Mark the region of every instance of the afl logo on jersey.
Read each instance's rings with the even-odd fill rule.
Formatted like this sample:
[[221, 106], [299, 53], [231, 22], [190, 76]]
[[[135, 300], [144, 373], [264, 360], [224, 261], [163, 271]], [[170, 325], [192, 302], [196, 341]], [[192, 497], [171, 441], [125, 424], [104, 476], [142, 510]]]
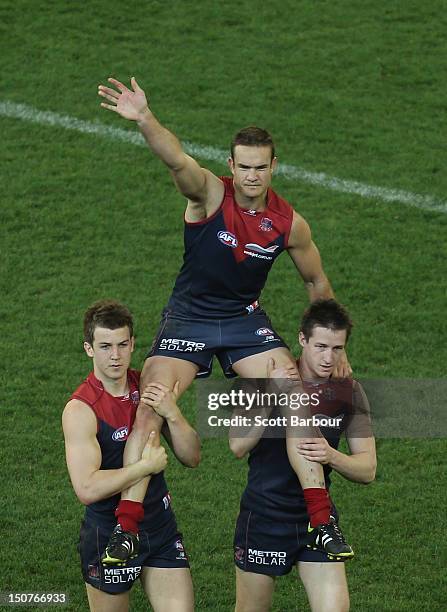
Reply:
[[218, 232], [217, 236], [218, 238], [223, 244], [232, 248], [236, 248], [238, 245], [238, 241], [236, 237], [232, 233], [225, 230], [222, 230]]
[[127, 426], [123, 426], [113, 432], [112, 436], [111, 436], [113, 441], [119, 442], [126, 441], [128, 436], [128, 428]]
[[257, 334], [255, 335], [262, 336], [273, 335], [274, 333], [270, 328], [265, 327], [257, 329], [255, 333]]

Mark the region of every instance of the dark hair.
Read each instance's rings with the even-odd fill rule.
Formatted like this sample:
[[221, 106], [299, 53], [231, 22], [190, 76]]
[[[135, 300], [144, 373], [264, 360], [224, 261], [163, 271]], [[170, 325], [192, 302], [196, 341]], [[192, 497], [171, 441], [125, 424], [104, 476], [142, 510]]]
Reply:
[[346, 341], [348, 340], [353, 324], [348, 313], [345, 308], [334, 299], [321, 299], [312, 303], [305, 312], [301, 321], [300, 330], [304, 335], [307, 342], [311, 336], [314, 328], [318, 326], [330, 329], [334, 331], [342, 330], [346, 330]]
[[88, 343], [92, 346], [94, 339], [94, 331], [96, 327], [101, 327], [113, 330], [128, 326], [131, 338], [133, 335], [133, 319], [131, 314], [127, 307], [117, 301], [111, 300], [100, 300], [91, 305], [86, 312], [84, 316], [84, 341]]
[[234, 161], [234, 150], [236, 145], [253, 146], [269, 146], [271, 149], [271, 160], [273, 160], [275, 156], [275, 147], [271, 136], [269, 132], [261, 128], [254, 126], [250, 126], [240, 130], [234, 137], [231, 143], [231, 156]]

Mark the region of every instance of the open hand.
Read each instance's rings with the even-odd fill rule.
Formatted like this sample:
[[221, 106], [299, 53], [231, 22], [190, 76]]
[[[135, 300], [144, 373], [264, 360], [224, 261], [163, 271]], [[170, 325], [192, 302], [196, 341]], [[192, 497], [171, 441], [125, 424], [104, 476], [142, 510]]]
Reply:
[[308, 460], [322, 464], [329, 464], [332, 460], [334, 450], [328, 443], [326, 439], [322, 437], [316, 438], [302, 438], [297, 442], [296, 447], [299, 454]]
[[276, 366], [274, 359], [270, 358], [267, 364], [267, 377], [270, 378], [283, 379], [287, 379], [297, 381], [301, 381], [300, 376], [296, 364], [290, 363], [286, 365]]
[[141, 396], [140, 401], [144, 404], [152, 408], [160, 416], [166, 419], [175, 417], [179, 411], [176, 401], [178, 396], [179, 385], [179, 381], [177, 381], [172, 392], [167, 386], [157, 382], [151, 383], [145, 387]]
[[117, 88], [115, 89], [101, 85], [98, 86], [98, 94], [110, 102], [110, 104], [104, 102], [100, 103], [103, 108], [116, 112], [126, 119], [137, 121], [141, 119], [149, 111], [148, 104], [145, 93], [139, 86], [134, 77], [131, 77], [131, 85], [132, 89], [127, 88], [123, 83], [113, 78], [107, 80]]
[[348, 378], [352, 377], [352, 369], [350, 365], [345, 351], [343, 351], [339, 361], [332, 374], [332, 378]]

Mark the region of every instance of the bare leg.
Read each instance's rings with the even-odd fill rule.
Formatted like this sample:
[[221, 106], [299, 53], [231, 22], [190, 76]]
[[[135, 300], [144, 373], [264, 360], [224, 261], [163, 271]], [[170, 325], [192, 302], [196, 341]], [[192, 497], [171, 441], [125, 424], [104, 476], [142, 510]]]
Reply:
[[249, 572], [245, 572], [236, 567], [236, 603], [235, 612], [267, 612], [270, 610], [274, 587], [274, 578], [266, 575]]
[[194, 612], [194, 602], [193, 587], [189, 568], [165, 568], [145, 567], [142, 572], [141, 579], [142, 585], [146, 593], [155, 612]]
[[346, 577], [345, 567], [344, 563], [333, 562], [329, 563], [299, 562], [298, 565], [299, 574], [305, 588], [308, 597], [312, 612], [348, 612], [350, 607], [349, 595]]
[[[286, 349], [281, 347], [259, 354], [247, 357], [236, 362], [233, 366], [234, 371], [240, 376], [244, 378], [263, 378], [267, 377], [267, 365], [270, 359], [274, 359], [276, 368], [288, 365], [295, 362], [290, 352]], [[325, 489], [324, 474], [322, 465], [308, 460], [297, 453], [296, 446], [297, 440], [288, 430], [287, 435], [287, 451], [290, 464], [298, 477], [302, 488], [320, 488]], [[319, 433], [315, 432], [308, 437], [317, 437]]]
[[129, 592], [113, 595], [97, 589], [86, 583], [86, 587], [90, 610], [90, 612], [128, 612], [129, 608]]
[[[173, 389], [177, 379], [180, 383], [179, 395], [187, 389], [194, 379], [199, 367], [194, 363], [174, 358], [156, 356], [146, 359], [140, 380], [140, 390], [143, 390], [150, 382], [159, 382]], [[159, 436], [163, 420], [150, 408], [141, 404], [138, 407], [135, 421], [125, 447], [123, 462], [124, 465], [138, 461], [141, 457], [142, 452], [151, 431], [156, 431], [159, 445]], [[122, 492], [121, 499], [140, 502], [144, 499], [150, 478], [146, 478]]]

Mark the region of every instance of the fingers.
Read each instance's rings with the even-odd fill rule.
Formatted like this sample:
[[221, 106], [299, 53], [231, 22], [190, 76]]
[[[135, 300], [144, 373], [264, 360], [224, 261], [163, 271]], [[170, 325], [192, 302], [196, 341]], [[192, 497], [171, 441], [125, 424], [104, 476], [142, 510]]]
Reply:
[[136, 92], [139, 90], [141, 90], [141, 88], [138, 84], [135, 78], [136, 77], [131, 77], [131, 85], [134, 92]]
[[107, 79], [109, 80], [108, 81], [117, 87], [117, 89], [121, 92], [125, 91], [129, 91], [127, 87], [124, 84], [117, 80], [111, 77]]
[[101, 103], [100, 106], [109, 110], [111, 110], [117, 112], [118, 112], [117, 107], [115, 106], [110, 105], [105, 103]]
[[151, 431], [149, 435], [149, 437], [147, 441], [146, 445], [151, 446], [153, 446], [156, 436], [156, 432], [155, 431]]
[[98, 89], [98, 94], [110, 100], [118, 100], [121, 95], [120, 93], [115, 90], [99, 84]]
[[165, 385], [161, 383], [157, 382], [150, 382], [145, 388], [143, 392], [144, 393], [152, 391], [156, 389], [160, 390], [161, 391], [168, 392], [169, 388]]
[[174, 386], [173, 392], [176, 397], [176, 399], [179, 393], [180, 382], [181, 381], [177, 380]]

